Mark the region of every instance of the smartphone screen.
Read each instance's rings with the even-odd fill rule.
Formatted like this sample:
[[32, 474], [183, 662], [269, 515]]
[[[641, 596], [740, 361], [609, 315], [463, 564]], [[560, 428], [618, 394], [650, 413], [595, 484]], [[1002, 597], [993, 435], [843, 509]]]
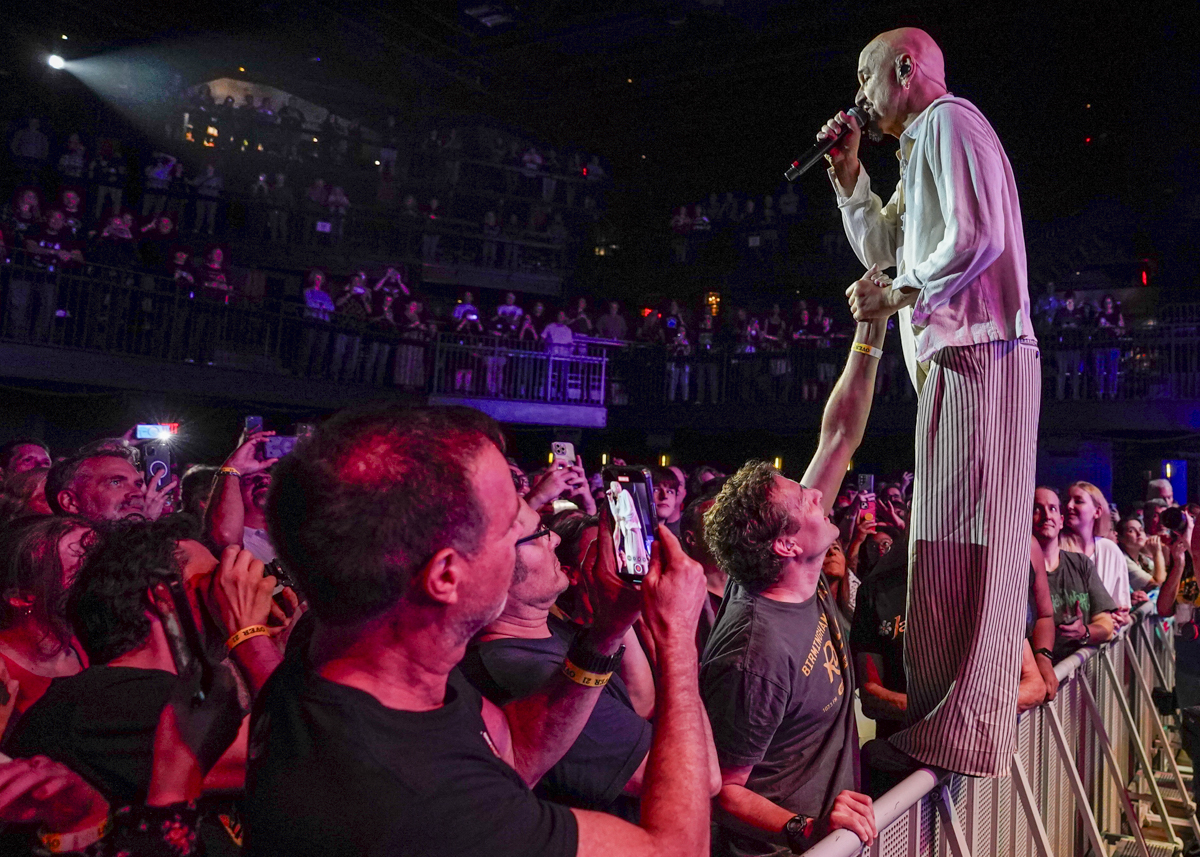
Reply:
[[246, 416], [244, 423], [244, 430], [246, 434], [261, 430], [263, 426], [263, 418], [260, 416]]
[[639, 580], [647, 574], [649, 568], [650, 550], [654, 540], [654, 529], [657, 523], [654, 509], [653, 490], [649, 472], [643, 468], [628, 467], [624, 468], [606, 468], [603, 473], [606, 498], [614, 520], [614, 544], [616, 551], [618, 576], [628, 580]]
[[140, 440], [143, 439], [156, 439], [168, 437], [174, 433], [173, 427], [169, 424], [137, 424], [135, 432], [135, 438]]

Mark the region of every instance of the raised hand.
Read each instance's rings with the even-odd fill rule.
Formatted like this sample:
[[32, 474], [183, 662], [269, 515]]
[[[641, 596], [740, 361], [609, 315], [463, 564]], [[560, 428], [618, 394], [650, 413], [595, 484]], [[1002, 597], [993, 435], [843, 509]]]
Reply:
[[174, 491], [179, 485], [178, 479], [173, 479], [160, 489], [154, 488], [153, 484], [157, 479], [148, 480], [143, 488], [144, 498], [143, 516], [148, 520], [154, 521], [163, 515], [168, 509]]
[[656, 539], [652, 547], [649, 570], [643, 581], [645, 626], [653, 638], [660, 665], [670, 650], [683, 644], [690, 645], [693, 658], [695, 657], [695, 631], [707, 590], [702, 566], [686, 555], [673, 533], [664, 525], [660, 524], [656, 532]]
[[208, 593], [210, 611], [219, 618], [229, 635], [246, 628], [258, 625], [265, 625], [271, 615], [274, 604], [272, 596], [276, 583], [276, 577], [263, 575], [264, 566], [250, 551], [242, 549], [235, 545], [228, 545], [222, 553], [219, 567], [213, 573]]
[[580, 577], [593, 610], [593, 634], [599, 639], [614, 641], [623, 636], [641, 614], [643, 607], [643, 591], [618, 577], [616, 552], [613, 537], [613, 519], [607, 503], [601, 508], [598, 537], [580, 565]]
[[264, 439], [275, 435], [275, 431], [267, 431], [257, 430], [245, 435], [242, 442], [226, 461], [225, 466], [233, 468], [244, 476], [271, 467], [278, 459], [273, 459], [260, 460], [257, 455], [259, 445]]

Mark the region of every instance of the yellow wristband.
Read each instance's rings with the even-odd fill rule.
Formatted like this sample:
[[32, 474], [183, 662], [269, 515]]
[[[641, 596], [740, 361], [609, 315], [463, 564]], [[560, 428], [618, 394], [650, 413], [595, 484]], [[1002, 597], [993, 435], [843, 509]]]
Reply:
[[868, 344], [859, 342], [854, 342], [852, 346], [852, 351], [862, 353], [872, 357], [879, 360], [883, 355], [882, 349], [877, 348]]
[[229, 637], [226, 642], [227, 649], [231, 651], [240, 644], [253, 637], [266, 635], [270, 635], [270, 631], [265, 625], [255, 625], [244, 628]]
[[229, 466], [222, 466], [219, 470], [219, 474], [224, 474], [231, 475], [236, 477], [241, 478], [242, 474], [234, 468]]
[[564, 659], [562, 673], [576, 683], [586, 687], [598, 688], [603, 687], [610, 681], [612, 673], [596, 673], [585, 671], [574, 664], [568, 659]]
[[39, 834], [39, 839], [46, 850], [52, 853], [59, 853], [81, 851], [104, 837], [110, 829], [111, 819], [107, 817], [97, 825], [80, 831], [69, 833], [58, 833], [48, 832]]

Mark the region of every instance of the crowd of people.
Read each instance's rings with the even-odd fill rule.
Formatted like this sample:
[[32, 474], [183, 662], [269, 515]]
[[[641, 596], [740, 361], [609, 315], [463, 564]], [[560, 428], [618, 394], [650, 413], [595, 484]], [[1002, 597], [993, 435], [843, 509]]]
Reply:
[[[297, 432], [294, 447], [252, 419], [223, 462], [155, 467], [161, 456], [132, 431], [67, 452], [24, 437], [0, 446], [4, 490], [0, 502], [0, 717], [3, 723], [0, 806], [7, 842], [97, 854], [304, 854], [547, 853], [700, 854], [720, 854], [797, 854], [832, 830], [846, 828], [867, 842], [877, 836], [872, 799], [895, 782], [888, 772], [859, 764], [855, 697], [880, 738], [901, 728], [907, 707], [904, 661], [911, 472], [876, 481], [846, 475], [869, 414], [884, 326], [864, 323], [827, 402], [818, 450], [798, 483], [765, 461], [749, 461], [728, 476], [712, 465], [649, 467], [655, 528], [647, 572], [636, 587], [618, 574], [627, 563], [611, 487], [576, 454], [534, 469], [508, 457], [501, 427], [473, 409], [368, 405]], [[1148, 599], [1185, 628], [1199, 595], [1191, 560], [1196, 504], [1178, 507], [1168, 480], [1153, 480], [1146, 497], [1117, 507], [1089, 482], [1036, 489], [1030, 532], [1029, 591], [1019, 709], [1039, 706], [1057, 693], [1053, 664], [1081, 647], [1109, 641]], [[1181, 706], [1193, 705], [1182, 677]]]
[[[97, 222], [128, 213], [144, 218], [167, 214], [181, 231], [245, 243], [339, 247], [346, 244], [434, 262], [451, 262], [512, 269], [564, 269], [568, 244], [600, 213], [600, 190], [608, 175], [597, 156], [577, 151], [560, 161], [557, 153], [513, 135], [497, 135], [488, 128], [434, 130], [418, 140], [390, 117], [382, 131], [370, 131], [331, 114], [313, 131], [293, 99], [277, 109], [268, 97], [216, 105], [203, 85], [172, 100], [171, 118], [156, 147], [108, 137], [87, 142], [76, 132], [53, 144], [37, 118], [30, 118], [8, 140], [18, 186], [11, 206], [36, 219], [62, 204], [61, 195], [68, 189]], [[464, 157], [472, 168], [461, 178]]]
[[670, 224], [674, 257], [677, 263], [691, 263], [706, 243], [721, 234], [733, 235], [743, 258], [752, 261], [768, 260], [777, 256], [787, 257], [787, 228], [804, 217], [802, 197], [796, 193], [793, 183], [787, 182], [776, 198], [770, 195], [743, 198], [731, 192], [710, 194], [707, 201], [678, 206], [672, 212]]

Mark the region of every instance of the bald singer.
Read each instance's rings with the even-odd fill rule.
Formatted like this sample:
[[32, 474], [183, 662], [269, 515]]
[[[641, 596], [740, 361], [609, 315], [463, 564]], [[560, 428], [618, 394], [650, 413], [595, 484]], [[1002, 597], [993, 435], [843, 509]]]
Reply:
[[1018, 196], [1010, 164], [992, 126], [975, 105], [947, 91], [942, 51], [929, 35], [917, 28], [883, 32], [859, 54], [855, 103], [867, 113], [872, 137], [897, 137], [900, 179], [885, 205], [857, 158], [862, 128], [844, 112], [825, 124], [817, 139], [846, 132], [846, 138], [829, 153], [830, 175], [848, 239], [863, 265], [896, 269], [895, 277], [858, 281], [846, 292], [855, 320], [868, 321], [899, 313], [904, 357], [918, 395], [914, 493], [910, 525], [908, 603], [905, 653], [908, 694], [907, 727], [887, 740], [864, 747], [864, 767], [898, 776], [922, 764], [978, 776], [1007, 776], [1015, 748], [1018, 688], [1029, 577], [1029, 543], [1041, 385], [1040, 356], [1030, 317], [1025, 250]]

